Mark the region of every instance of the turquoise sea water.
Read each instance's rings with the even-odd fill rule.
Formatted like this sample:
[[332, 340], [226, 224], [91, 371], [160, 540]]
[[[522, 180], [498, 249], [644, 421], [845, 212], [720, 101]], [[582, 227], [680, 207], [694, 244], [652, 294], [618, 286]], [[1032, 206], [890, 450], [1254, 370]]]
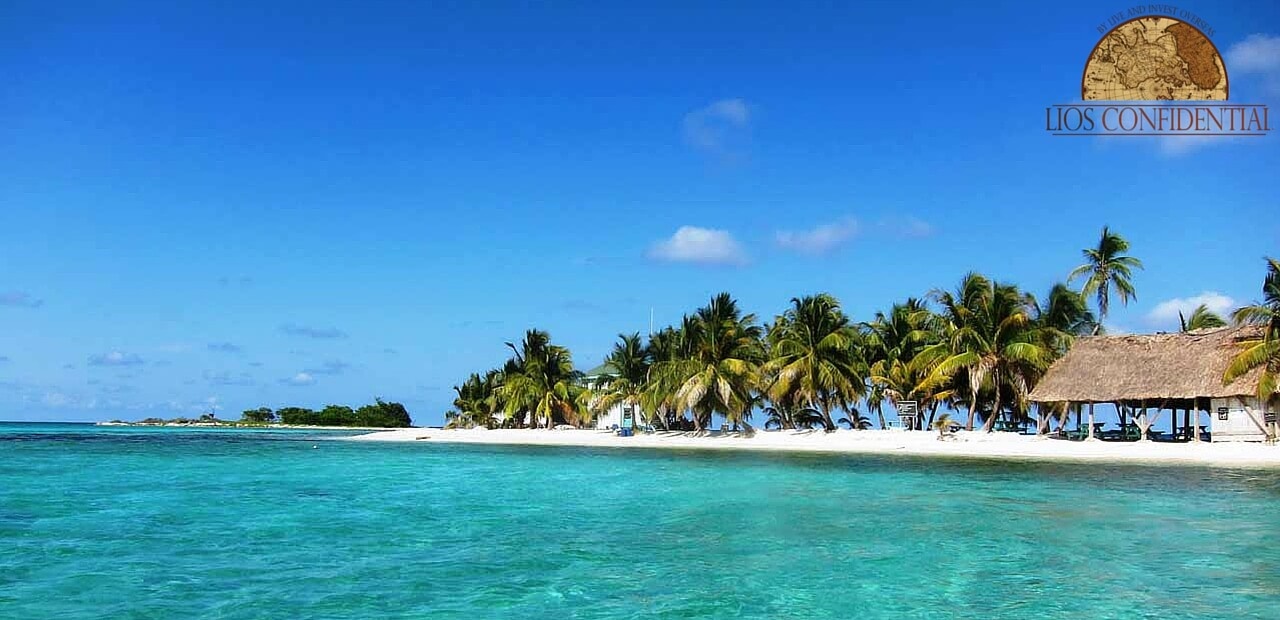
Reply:
[[854, 457], [357, 443], [334, 440], [343, 433], [101, 428], [88, 426], [0, 424], [0, 618], [292, 619], [302, 618], [1280, 618], [1280, 472]]

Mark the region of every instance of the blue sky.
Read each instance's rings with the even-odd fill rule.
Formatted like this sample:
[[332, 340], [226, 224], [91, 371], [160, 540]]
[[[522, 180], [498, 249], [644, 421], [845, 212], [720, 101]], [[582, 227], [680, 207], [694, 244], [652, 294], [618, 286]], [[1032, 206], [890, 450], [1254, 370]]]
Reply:
[[[801, 2], [715, 6], [584, 3], [532, 8], [488, 3], [177, 3], [125, 2], [5, 3], [0, 15], [0, 246], [0, 419], [88, 420], [188, 415], [215, 403], [225, 415], [256, 406], [359, 404], [377, 396], [406, 402], [418, 423], [437, 423], [465, 373], [501, 363], [507, 341], [536, 325], [572, 349], [580, 368], [598, 363], [619, 331], [647, 331], [651, 309], [660, 326], [727, 289], [751, 311], [772, 317], [795, 295], [829, 290], [860, 320], [908, 296], [954, 285], [970, 269], [1041, 292], [1073, 268], [1105, 223], [1124, 233], [1148, 268], [1137, 276], [1138, 302], [1113, 311], [1112, 329], [1146, 332], [1175, 326], [1169, 309], [1199, 295], [1224, 308], [1257, 297], [1265, 255], [1280, 255], [1280, 136], [1207, 142], [1049, 137], [1044, 130], [1044, 106], [1078, 99], [1082, 65], [1099, 36], [1094, 26], [1134, 3], [914, 3], [835, 7]], [[1227, 61], [1233, 101], [1280, 105], [1280, 6], [1254, 2], [1178, 4], [1209, 22]]]

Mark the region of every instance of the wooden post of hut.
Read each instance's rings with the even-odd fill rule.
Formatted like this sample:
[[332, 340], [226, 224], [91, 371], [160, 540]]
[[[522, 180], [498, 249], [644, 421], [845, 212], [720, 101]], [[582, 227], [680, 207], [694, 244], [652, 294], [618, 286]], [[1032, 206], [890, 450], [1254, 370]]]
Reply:
[[1089, 402], [1088, 423], [1088, 433], [1087, 440], [1095, 440], [1094, 431], [1094, 402]]

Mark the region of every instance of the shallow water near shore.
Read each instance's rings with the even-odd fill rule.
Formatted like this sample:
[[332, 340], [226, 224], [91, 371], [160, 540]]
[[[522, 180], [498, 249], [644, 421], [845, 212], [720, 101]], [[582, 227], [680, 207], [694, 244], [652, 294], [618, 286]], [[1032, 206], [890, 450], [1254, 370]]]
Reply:
[[346, 442], [343, 432], [149, 428], [0, 424], [0, 618], [614, 618], [667, 617], [710, 618], [1272, 618], [1280, 599], [1280, 471], [822, 455]]

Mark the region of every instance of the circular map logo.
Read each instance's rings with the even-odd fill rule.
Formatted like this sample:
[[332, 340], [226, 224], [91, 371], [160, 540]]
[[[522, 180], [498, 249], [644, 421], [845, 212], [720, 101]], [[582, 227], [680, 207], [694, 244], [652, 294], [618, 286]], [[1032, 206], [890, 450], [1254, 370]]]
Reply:
[[1082, 100], [1125, 101], [1139, 100], [1150, 101], [1157, 100], [1180, 101], [1215, 100], [1224, 101], [1228, 99], [1228, 79], [1225, 65], [1217, 49], [1200, 30], [1181, 20], [1163, 16], [1136, 18], [1120, 24], [1105, 34], [1092, 51], [1085, 68], [1082, 83]]

